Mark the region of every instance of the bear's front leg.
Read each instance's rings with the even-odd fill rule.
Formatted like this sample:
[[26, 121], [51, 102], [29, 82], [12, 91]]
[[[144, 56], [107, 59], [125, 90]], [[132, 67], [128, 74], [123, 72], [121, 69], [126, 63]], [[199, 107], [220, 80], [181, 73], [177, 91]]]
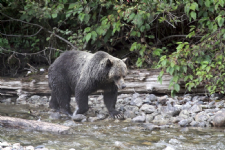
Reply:
[[124, 117], [123, 113], [120, 112], [115, 110], [115, 106], [117, 101], [117, 88], [115, 87], [116, 88], [109, 90], [111, 91], [105, 91], [104, 94], [104, 102], [108, 110], [111, 117], [118, 119], [124, 119]]

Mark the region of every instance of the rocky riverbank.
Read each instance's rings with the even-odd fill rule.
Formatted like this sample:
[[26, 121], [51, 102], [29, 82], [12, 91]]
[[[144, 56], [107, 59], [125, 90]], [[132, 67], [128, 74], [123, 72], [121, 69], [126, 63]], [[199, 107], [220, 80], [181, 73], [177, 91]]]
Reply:
[[[166, 95], [162, 96], [157, 96], [153, 94], [143, 94], [135, 93], [133, 94], [123, 94], [119, 95], [117, 103], [116, 108], [124, 113], [125, 120], [114, 120], [119, 123], [122, 122], [129, 122], [140, 123], [140, 127], [141, 125], [144, 130], [150, 130], [170, 128], [185, 127], [221, 127], [225, 126], [225, 101], [222, 95], [214, 94], [209, 97], [205, 96], [193, 95], [188, 94], [183, 96], [179, 96], [172, 98]], [[50, 97], [44, 96], [32, 95], [34, 96], [28, 96], [25, 94], [21, 94], [17, 99], [9, 98], [1, 98], [0, 102], [5, 104], [9, 103], [13, 103], [16, 105], [26, 105], [35, 106], [36, 109], [30, 111], [27, 119], [33, 119], [53, 122], [62, 124], [68, 126], [73, 126], [77, 123], [88, 122], [105, 121], [112, 120], [108, 115], [107, 109], [104, 105], [102, 95], [93, 95], [89, 97], [89, 103], [90, 109], [87, 114], [83, 115], [77, 115], [73, 116], [72, 120], [65, 115], [58, 112], [53, 111], [48, 108], [48, 104]], [[0, 149], [7, 150], [20, 150], [24, 149], [28, 150], [37, 149], [48, 149], [40, 146], [36, 147], [30, 146], [22, 147], [19, 143], [11, 144], [4, 141], [0, 141]], [[71, 97], [71, 105], [73, 111], [76, 107], [75, 97]], [[37, 109], [42, 107], [42, 109]]]

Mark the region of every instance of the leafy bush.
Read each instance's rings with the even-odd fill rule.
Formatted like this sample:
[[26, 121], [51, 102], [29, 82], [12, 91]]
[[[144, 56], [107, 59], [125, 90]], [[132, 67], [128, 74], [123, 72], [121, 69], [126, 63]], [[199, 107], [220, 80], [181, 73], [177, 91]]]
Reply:
[[[159, 80], [162, 80], [162, 76], [165, 71], [173, 76], [170, 83], [174, 90], [172, 92], [173, 95], [181, 89], [178, 83], [182, 80], [186, 82], [186, 86], [190, 92], [192, 88], [195, 88], [200, 85], [206, 85], [207, 91], [211, 93], [219, 92], [224, 93], [225, 76], [224, 67], [224, 63], [225, 59], [224, 48], [225, 33], [224, 18], [225, 13], [224, 9], [224, 0], [218, 0], [217, 1], [211, 0], [198, 0], [198, 2], [192, 1], [184, 3], [184, 10], [189, 19], [190, 28], [189, 33], [186, 37], [186, 42], [181, 41], [175, 43], [177, 44], [176, 51], [169, 55], [165, 55], [161, 57], [157, 67], [164, 68], [159, 77]], [[191, 38], [197, 36], [195, 35], [201, 36], [201, 40], [191, 40]]]

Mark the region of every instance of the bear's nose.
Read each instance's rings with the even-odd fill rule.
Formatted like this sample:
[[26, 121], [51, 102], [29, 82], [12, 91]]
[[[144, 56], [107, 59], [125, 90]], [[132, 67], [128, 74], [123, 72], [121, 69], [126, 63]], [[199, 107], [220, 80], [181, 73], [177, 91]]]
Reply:
[[122, 85], [122, 89], [124, 89], [126, 86], [127, 85]]

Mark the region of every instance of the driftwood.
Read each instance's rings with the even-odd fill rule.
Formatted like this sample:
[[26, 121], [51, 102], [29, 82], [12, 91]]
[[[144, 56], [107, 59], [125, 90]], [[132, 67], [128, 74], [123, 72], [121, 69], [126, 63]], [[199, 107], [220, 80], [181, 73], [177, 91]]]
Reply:
[[66, 126], [56, 124], [45, 122], [32, 120], [28, 120], [17, 118], [12, 117], [0, 116], [0, 126], [6, 127], [10, 127], [20, 129], [32, 130], [39, 131], [44, 131], [56, 133], [66, 133], [68, 132], [70, 128]]
[[[171, 89], [169, 89], [169, 83], [172, 77], [168, 73], [163, 76], [162, 84], [160, 84], [157, 80], [157, 78], [160, 72], [160, 70], [154, 69], [141, 69], [139, 70], [130, 70], [128, 75], [126, 76], [125, 81], [127, 86], [126, 88], [119, 91], [119, 93], [132, 93], [136, 92], [141, 93], [167, 94], [171, 93]], [[14, 95], [18, 95], [21, 93], [25, 93], [29, 95], [37, 94], [42, 95], [50, 95], [50, 90], [48, 86], [48, 80], [45, 76], [47, 75], [32, 75], [34, 76], [30, 76], [22, 78], [14, 79], [4, 78], [0, 78], [0, 95], [8, 95], [12, 96]], [[204, 87], [203, 86], [199, 86], [199, 87], [191, 91], [191, 93], [205, 93]], [[185, 89], [185, 85], [182, 81], [180, 84], [181, 87], [180, 94], [186, 93], [188, 91]], [[98, 94], [102, 92], [103, 91], [97, 91], [97, 92], [93, 94]]]

